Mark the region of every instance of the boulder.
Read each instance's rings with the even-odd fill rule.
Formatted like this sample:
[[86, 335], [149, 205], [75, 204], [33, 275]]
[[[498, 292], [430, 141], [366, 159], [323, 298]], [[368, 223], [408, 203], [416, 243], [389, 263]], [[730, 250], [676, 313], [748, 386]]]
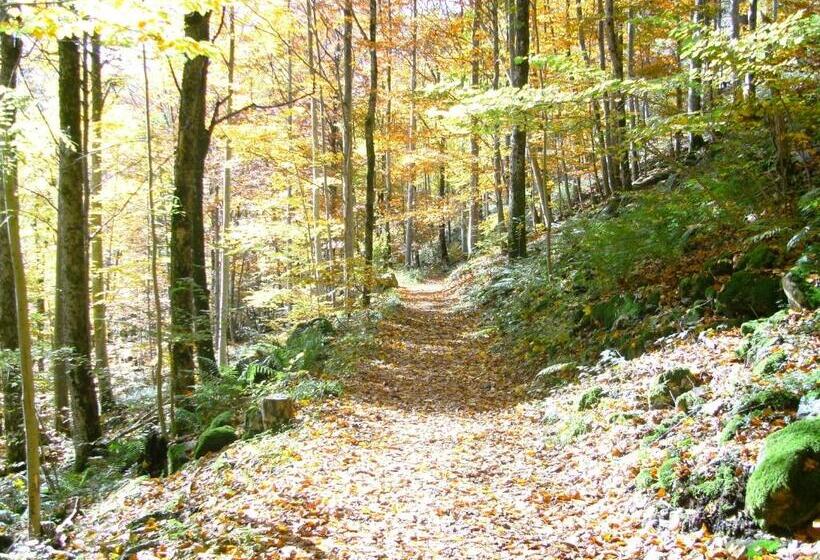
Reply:
[[217, 452], [238, 439], [234, 429], [228, 426], [207, 429], [199, 438], [194, 453], [194, 457], [199, 458], [210, 452]]
[[182, 466], [190, 460], [188, 452], [188, 446], [184, 443], [177, 443], [169, 446], [167, 452], [167, 465], [169, 474], [176, 472], [182, 468]]
[[791, 531], [801, 528], [820, 515], [820, 423], [820, 419], [799, 420], [767, 437], [757, 465], [749, 479], [746, 487], [745, 510], [764, 528], [771, 531]]
[[245, 436], [252, 436], [260, 433], [264, 431], [262, 412], [258, 406], [252, 406], [246, 410], [244, 420], [244, 430]]
[[679, 283], [678, 288], [678, 293], [681, 300], [685, 302], [690, 302], [704, 299], [708, 289], [712, 287], [714, 279], [710, 274], [702, 273], [682, 278]]
[[755, 363], [752, 369], [752, 374], [759, 377], [760, 376], [771, 375], [779, 371], [787, 361], [787, 355], [783, 350], [778, 350], [762, 358]]
[[797, 417], [803, 419], [820, 418], [820, 389], [816, 389], [802, 396], [798, 404]]
[[531, 395], [540, 396], [549, 389], [561, 383], [575, 379], [579, 373], [578, 365], [574, 362], [567, 362], [552, 365], [542, 369], [535, 377], [530, 385], [529, 391]]
[[675, 407], [681, 411], [688, 414], [694, 411], [703, 405], [703, 399], [698, 395], [696, 390], [690, 390], [680, 395], [675, 401]]
[[380, 275], [376, 277], [375, 281], [374, 290], [377, 292], [384, 292], [390, 289], [395, 289], [399, 287], [398, 281], [394, 273], [388, 272]]
[[676, 368], [662, 373], [654, 379], [648, 393], [649, 406], [653, 409], [671, 408], [675, 405], [675, 401], [679, 396], [700, 384], [698, 379], [686, 368]]
[[722, 290], [717, 296], [717, 310], [727, 317], [739, 319], [751, 319], [768, 316], [776, 312], [780, 307], [785, 298], [778, 278], [768, 274], [742, 270], [733, 274]]
[[773, 267], [778, 263], [780, 256], [778, 251], [774, 248], [764, 245], [757, 245], [748, 251], [740, 260], [738, 264], [738, 269], [755, 270], [769, 269]]
[[295, 418], [296, 410], [295, 404], [291, 397], [283, 393], [276, 393], [263, 398], [261, 402], [262, 424], [264, 430], [277, 429], [286, 426]]
[[232, 413], [229, 411], [224, 411], [216, 416], [209, 425], [209, 428], [215, 428], [232, 425]]
[[810, 285], [796, 272], [792, 271], [783, 276], [781, 283], [782, 290], [785, 294], [790, 307], [794, 310], [799, 311], [812, 309], [817, 306], [813, 299], [816, 299], [816, 295], [812, 297], [813, 293], [817, 293], [817, 288]]

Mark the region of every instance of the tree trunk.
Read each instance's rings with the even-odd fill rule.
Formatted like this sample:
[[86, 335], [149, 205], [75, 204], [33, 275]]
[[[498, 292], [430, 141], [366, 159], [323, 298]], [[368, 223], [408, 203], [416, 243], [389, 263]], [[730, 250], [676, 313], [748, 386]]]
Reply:
[[[225, 139], [225, 153], [222, 200], [222, 229], [221, 244], [219, 250], [219, 289], [217, 301], [216, 323], [217, 339], [217, 365], [221, 368], [228, 365], [228, 354], [227, 350], [230, 319], [230, 279], [231, 257], [227, 245], [230, 237], [233, 152], [230, 137]], [[235, 10], [231, 6], [229, 17], [229, 51], [227, 67], [228, 73], [228, 98], [226, 104], [226, 110], [229, 115], [232, 111], [232, 94], [234, 87], [235, 49]]]
[[70, 37], [59, 40], [59, 86], [60, 126], [63, 138], [60, 144], [59, 160], [58, 233], [57, 250], [60, 255], [61, 266], [56, 273], [61, 277], [61, 316], [54, 319], [62, 323], [61, 338], [56, 344], [66, 352], [65, 367], [69, 382], [72, 419], [72, 436], [75, 452], [74, 468], [79, 471], [85, 467], [92, 445], [101, 435], [100, 419], [90, 360], [91, 342], [90, 338], [88, 264], [85, 246], [87, 227], [84, 212], [83, 156], [77, 148], [82, 145], [80, 83], [80, 53], [77, 38]]
[[[32, 345], [28, 307], [28, 300], [25, 271], [20, 238], [19, 217], [20, 212], [17, 194], [17, 168], [16, 155], [10, 145], [8, 136], [17, 117], [12, 106], [3, 121], [4, 129], [3, 148], [0, 152], [3, 158], [2, 175], [4, 204], [0, 204], [0, 210], [4, 210], [6, 227], [0, 227], [0, 233], [6, 233], [0, 243], [8, 248], [13, 274], [13, 286], [16, 306], [14, 312], [17, 322], [17, 339], [20, 355], [20, 371], [24, 417], [28, 526], [29, 536], [38, 537], [41, 532], [39, 430], [34, 398], [34, 380], [31, 350]], [[16, 69], [20, 58], [21, 48], [20, 40], [3, 33], [0, 39], [2, 54], [0, 65], [0, 76], [3, 85], [13, 89], [16, 85]], [[0, 8], [0, 19], [6, 20], [5, 3]], [[0, 265], [5, 269], [4, 263], [0, 261]]]
[[[448, 248], [446, 232], [446, 225], [443, 220], [439, 225], [439, 249], [440, 261], [443, 266], [449, 266], [449, 261]], [[443, 163], [439, 168], [438, 196], [443, 208], [445, 204], [446, 190], [445, 165]], [[444, 156], [445, 146], [443, 138], [440, 144], [440, 153]]]
[[[497, 126], [493, 135], [493, 156], [494, 178], [495, 204], [497, 219], [497, 227], [499, 231], [504, 231], [506, 228], [503, 203], [502, 186], [503, 180], [500, 147], [500, 141]], [[493, 78], [492, 85], [493, 89], [498, 89], [500, 85], [500, 39], [498, 9], [498, 0], [491, 0], [491, 5], [493, 57]]]
[[355, 224], [354, 217], [354, 198], [352, 158], [353, 154], [353, 109], [352, 88], [353, 74], [352, 35], [353, 13], [352, 0], [345, 0], [344, 5], [343, 87], [342, 100], [343, 126], [343, 168], [342, 172], [343, 188], [344, 220], [344, 238], [345, 306], [349, 308], [351, 301], [351, 268], [353, 264], [355, 238], [354, 233]]
[[[698, 114], [701, 110], [702, 99], [701, 96], [701, 75], [702, 61], [696, 57], [690, 60], [690, 80], [691, 84], [688, 90], [687, 101], [687, 113], [690, 115]], [[700, 149], [704, 143], [702, 135], [696, 132], [689, 132], [689, 152], [692, 153]], [[705, 0], [695, 0], [695, 5], [692, 17], [693, 23], [700, 25], [703, 21], [703, 10], [705, 6]]]
[[101, 205], [99, 199], [102, 190], [101, 147], [101, 134], [103, 103], [100, 48], [99, 37], [94, 35], [91, 42], [91, 126], [90, 163], [91, 167], [90, 178], [90, 226], [92, 234], [90, 250], [92, 277], [91, 288], [93, 307], [93, 340], [95, 360], [93, 368], [99, 384], [100, 403], [103, 410], [109, 410], [115, 405], [108, 361], [107, 344], [106, 295], [105, 296]]
[[[163, 330], [162, 307], [159, 286], [158, 259], [158, 248], [159, 244], [156, 231], [156, 219], [154, 195], [154, 175], [150, 102], [150, 90], [148, 76], [148, 69], [145, 45], [142, 46], [145, 105], [146, 140], [148, 171], [148, 207], [149, 219], [151, 280], [154, 310], [156, 359], [154, 374], [156, 404], [161, 437], [166, 438], [167, 430], [164, 411], [163, 386]], [[171, 408], [173, 414], [173, 402]]]
[[[411, 76], [410, 87], [411, 91], [410, 112], [409, 151], [412, 155], [415, 151], [416, 118], [415, 95], [417, 80], [417, 0], [413, 0], [412, 5], [411, 40]], [[412, 258], [413, 254], [414, 228], [412, 213], [414, 205], [415, 191], [415, 174], [414, 165], [411, 163], [410, 176], [406, 189], [406, 206], [405, 235], [405, 266], [409, 268], [413, 266]]]
[[[526, 212], [526, 160], [525, 155], [527, 134], [524, 126], [516, 125], [512, 127], [510, 167], [511, 178], [510, 183], [510, 225], [508, 243], [508, 254], [511, 259], [525, 257], [527, 252], [525, 210]], [[513, 36], [510, 60], [511, 85], [519, 89], [527, 85], [529, 70], [529, 0], [514, 0], [514, 12], [511, 17], [514, 26], [510, 31]]]
[[[469, 219], [468, 224], [467, 247], [467, 257], [473, 256], [478, 235], [479, 219], [479, 169], [478, 165], [479, 151], [479, 141], [478, 134], [474, 129], [470, 136], [470, 154], [471, 158], [470, 167], [471, 172], [470, 185]], [[473, 0], [473, 17], [471, 43], [472, 47], [471, 58], [471, 86], [477, 90], [479, 83], [479, 40], [478, 33], [480, 21], [481, 0]], [[477, 124], [473, 119], [474, 128]]]
[[[376, 110], [378, 90], [378, 73], [376, 44], [377, 22], [377, 0], [369, 0], [370, 12], [369, 24], [370, 78], [367, 115], [365, 122], [365, 136], [367, 159], [365, 221], [364, 255], [368, 276], [372, 278], [373, 244], [375, 221], [375, 198], [376, 158], [374, 136]], [[370, 302], [368, 281], [363, 288], [363, 303], [367, 307]]]
[[[626, 116], [625, 97], [622, 87], [615, 94], [616, 132], [614, 136], [613, 164], [620, 175], [620, 182], [623, 188], [627, 190], [631, 188], [631, 172], [626, 139]], [[623, 54], [622, 43], [615, 27], [614, 0], [604, 0], [606, 41], [612, 66], [612, 73], [614, 78], [620, 81], [624, 80]]]
[[[205, 102], [208, 59], [203, 55], [185, 60], [181, 87], [177, 144], [174, 171], [174, 204], [171, 217], [170, 264], [171, 338], [171, 374], [174, 395], [180, 396], [190, 391], [195, 384], [194, 369], [194, 348], [197, 348], [200, 359], [200, 369], [203, 370], [203, 358], [208, 359], [208, 341], [210, 334], [205, 287], [204, 248], [204, 234], [202, 220], [202, 190], [205, 158], [209, 142], [209, 135], [205, 125]], [[197, 41], [208, 41], [210, 12], [203, 14], [193, 12], [185, 15], [185, 32], [187, 37]], [[198, 317], [204, 310], [205, 318]], [[211, 341], [211, 359], [213, 354]]]
[[[6, 467], [13, 472], [25, 468], [25, 437], [23, 419], [21, 374], [19, 364], [7, 357], [0, 359], [3, 393], [3, 425], [6, 441]], [[0, 192], [0, 351], [18, 351], [19, 344], [13, 261], [9, 235], [10, 219], [6, 209], [4, 192]], [[2, 110], [0, 154], [2, 178], [7, 190], [17, 191], [16, 153], [12, 144], [12, 129], [16, 120], [16, 112], [12, 104], [3, 99]], [[8, 34], [1, 34], [0, 40], [0, 85], [12, 90], [16, 89], [16, 71], [21, 55], [21, 41]], [[5, 12], [1, 17], [5, 21]], [[5, 11], [4, 5], [0, 10]]]

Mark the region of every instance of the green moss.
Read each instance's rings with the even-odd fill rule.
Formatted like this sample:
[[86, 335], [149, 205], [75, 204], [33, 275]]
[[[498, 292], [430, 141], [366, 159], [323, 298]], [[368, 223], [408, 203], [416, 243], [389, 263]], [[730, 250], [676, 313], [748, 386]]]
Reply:
[[675, 488], [679, 479], [678, 471], [681, 462], [679, 458], [674, 456], [666, 459], [660, 466], [658, 470], [658, 475], [657, 486], [669, 492]]
[[655, 484], [655, 480], [650, 469], [642, 469], [636, 477], [635, 481], [637, 486], [640, 488], [646, 489], [650, 488]]
[[777, 411], [797, 409], [800, 399], [799, 395], [783, 389], [774, 388], [757, 391], [745, 397], [737, 408], [738, 412], [748, 412], [769, 409]]
[[210, 452], [218, 451], [237, 440], [237, 436], [232, 427], [226, 426], [215, 428], [210, 428], [201, 435], [197, 443], [194, 454], [194, 458], [199, 458]]
[[669, 408], [673, 406], [676, 398], [685, 392], [692, 389], [696, 386], [697, 381], [688, 368], [677, 368], [664, 372], [655, 378], [648, 394], [649, 403], [651, 408]]
[[702, 399], [692, 391], [687, 392], [682, 394], [675, 400], [675, 407], [683, 412], [688, 413], [692, 411], [703, 403]]
[[209, 429], [232, 425], [232, 413], [229, 411], [224, 411], [216, 416], [209, 424]]
[[747, 560], [752, 560], [773, 554], [779, 550], [782, 544], [779, 541], [771, 539], [760, 539], [750, 542], [745, 548], [745, 552]]
[[667, 418], [657, 425], [643, 438], [643, 441], [646, 445], [652, 443], [660, 439], [666, 435], [685, 415], [681, 414], [677, 414], [668, 418]]
[[785, 351], [779, 350], [762, 359], [755, 364], [752, 370], [753, 375], [758, 376], [771, 375], [779, 371], [783, 366], [787, 360], [788, 357]]
[[740, 430], [747, 426], [750, 419], [750, 414], [736, 414], [729, 419], [721, 432], [720, 440], [725, 443], [731, 441]]
[[748, 270], [756, 270], [770, 268], [776, 265], [779, 259], [779, 254], [777, 250], [771, 247], [764, 245], [756, 245], [740, 260], [738, 268], [744, 268]]
[[820, 419], [798, 421], [766, 437], [762, 458], [747, 483], [745, 505], [751, 516], [767, 529], [794, 530], [809, 522], [820, 514], [820, 435]]
[[173, 473], [179, 470], [183, 465], [189, 461], [189, 458], [187, 453], [185, 444], [178, 444], [170, 445], [167, 452], [169, 473]]
[[710, 502], [730, 493], [735, 481], [735, 471], [733, 466], [728, 464], [721, 464], [718, 468], [713, 477], [704, 479], [703, 478], [691, 485], [689, 490], [696, 499], [706, 502]]
[[678, 288], [679, 297], [684, 301], [692, 301], [705, 299], [707, 290], [713, 286], [714, 279], [710, 274], [702, 273], [682, 278], [679, 283]]
[[733, 274], [717, 297], [717, 310], [728, 318], [745, 319], [757, 318], [770, 315], [776, 312], [784, 301], [785, 297], [780, 285], [780, 279], [772, 275], [743, 270]]
[[594, 387], [582, 395], [579, 400], [577, 406], [577, 411], [582, 411], [594, 408], [598, 405], [605, 394], [604, 390], [600, 387]]
[[623, 424], [630, 423], [635, 419], [639, 418], [639, 414], [629, 413], [615, 413], [608, 417], [607, 421], [612, 424]]

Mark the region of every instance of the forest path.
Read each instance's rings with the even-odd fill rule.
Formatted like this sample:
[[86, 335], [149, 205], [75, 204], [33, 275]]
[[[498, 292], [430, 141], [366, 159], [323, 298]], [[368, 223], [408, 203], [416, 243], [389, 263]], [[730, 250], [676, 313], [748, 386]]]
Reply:
[[326, 515], [312, 532], [311, 545], [295, 545], [310, 557], [361, 558], [542, 558], [552, 544], [540, 510], [545, 490], [554, 490], [543, 455], [535, 448], [544, 437], [535, 409], [516, 405], [502, 379], [500, 359], [489, 351], [490, 341], [480, 335], [478, 317], [456, 309], [457, 298], [447, 285], [435, 281], [401, 288], [402, 308], [379, 324], [375, 354], [362, 359], [359, 373], [346, 384], [347, 397], [315, 427], [319, 431], [309, 440], [315, 448], [297, 450], [302, 460], [285, 467], [278, 475], [274, 487], [294, 503], [319, 504]]
[[[218, 557], [222, 558], [465, 559], [576, 558], [600, 553], [601, 542], [590, 526], [613, 509], [601, 488], [610, 480], [607, 445], [559, 449], [547, 444], [540, 403], [515, 400], [516, 389], [503, 373], [501, 357], [490, 352], [491, 339], [481, 334], [477, 315], [457, 308], [458, 298], [445, 283], [430, 282], [401, 288], [402, 306], [379, 323], [371, 353], [360, 357], [358, 371], [346, 381], [345, 396], [306, 407], [299, 412], [300, 428], [274, 436], [262, 436], [234, 446], [166, 479], [138, 480], [98, 504], [75, 536], [74, 549], [111, 555], [138, 543], [164, 558]], [[153, 512], [170, 512], [173, 519], [153, 521]]]

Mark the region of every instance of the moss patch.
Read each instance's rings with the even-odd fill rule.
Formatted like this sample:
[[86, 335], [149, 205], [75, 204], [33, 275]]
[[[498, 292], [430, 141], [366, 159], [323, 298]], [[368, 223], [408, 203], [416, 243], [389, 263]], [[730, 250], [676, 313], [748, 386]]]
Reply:
[[582, 411], [595, 408], [600, 402], [605, 393], [601, 387], [595, 387], [584, 393], [580, 398], [577, 405], [577, 410]]
[[224, 411], [216, 416], [209, 424], [209, 429], [227, 426], [232, 426], [232, 413], [229, 411]]
[[747, 483], [745, 506], [750, 515], [766, 529], [791, 531], [804, 525], [820, 514], [820, 419], [798, 421], [770, 435], [766, 440], [761, 460]]
[[199, 458], [210, 452], [218, 451], [237, 440], [237, 436], [232, 427], [226, 426], [210, 428], [201, 435], [197, 443], [194, 454], [195, 458]]
[[773, 353], [757, 362], [754, 366], [752, 371], [753, 375], [758, 376], [771, 375], [779, 371], [786, 362], [788, 357], [785, 351], [780, 350]]

